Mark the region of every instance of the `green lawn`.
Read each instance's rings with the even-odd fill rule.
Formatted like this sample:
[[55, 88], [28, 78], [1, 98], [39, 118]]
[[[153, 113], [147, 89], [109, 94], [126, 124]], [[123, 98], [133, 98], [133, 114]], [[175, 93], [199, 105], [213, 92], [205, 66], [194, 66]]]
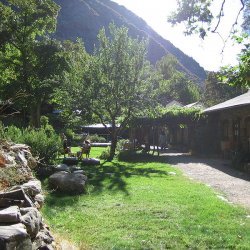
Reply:
[[[42, 211], [48, 223], [54, 231], [78, 245], [83, 249], [250, 249], [250, 221], [245, 210], [228, 204], [217, 198], [215, 192], [205, 185], [192, 182], [182, 175], [180, 171], [166, 164], [167, 160], [165, 157], [135, 156], [134, 162], [120, 162], [116, 161], [96, 167], [83, 167], [89, 177], [88, 187], [85, 195], [78, 196], [71, 196], [51, 194], [47, 195], [46, 204]], [[98, 156], [103, 149], [92, 148], [91, 157]], [[175, 175], [168, 172], [175, 172]]]

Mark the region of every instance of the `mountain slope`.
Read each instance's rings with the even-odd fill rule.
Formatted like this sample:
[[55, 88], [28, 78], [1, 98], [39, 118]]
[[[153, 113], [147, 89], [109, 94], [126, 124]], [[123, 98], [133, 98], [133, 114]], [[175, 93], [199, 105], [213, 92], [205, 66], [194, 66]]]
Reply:
[[56, 34], [56, 38], [63, 39], [75, 40], [79, 37], [83, 39], [86, 49], [89, 53], [93, 52], [94, 46], [97, 45], [97, 35], [100, 29], [104, 27], [108, 30], [109, 23], [112, 22], [119, 26], [123, 25], [129, 28], [129, 34], [133, 37], [143, 37], [149, 39], [148, 58], [152, 64], [153, 64], [163, 56], [169, 53], [173, 54], [177, 58], [180, 63], [180, 70], [185, 72], [193, 78], [196, 78], [197, 82], [202, 82], [206, 78], [206, 74], [203, 68], [192, 58], [186, 55], [171, 43], [163, 38], [155, 32], [152, 28], [148, 26], [146, 22], [124, 7], [117, 4], [109, 0], [55, 0], [56, 3], [61, 6], [61, 8], [58, 19], [58, 24]]

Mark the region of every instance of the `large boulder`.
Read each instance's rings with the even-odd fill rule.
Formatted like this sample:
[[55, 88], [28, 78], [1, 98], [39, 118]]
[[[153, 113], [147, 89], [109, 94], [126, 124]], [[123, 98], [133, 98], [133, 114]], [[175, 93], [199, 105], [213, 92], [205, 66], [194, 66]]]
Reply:
[[82, 160], [82, 164], [86, 166], [99, 165], [100, 165], [100, 160], [95, 158], [86, 158]]
[[86, 176], [80, 173], [70, 173], [63, 171], [59, 172], [58, 172], [50, 176], [48, 180], [49, 185], [52, 189], [64, 192], [71, 193], [75, 193], [79, 194], [84, 192], [84, 189], [87, 178]]
[[63, 163], [69, 165], [77, 165], [78, 163], [78, 158], [76, 157], [66, 157], [63, 159]]
[[0, 227], [0, 249], [3, 250], [13, 250], [11, 249], [20, 250], [30, 250], [32, 249], [32, 245], [30, 237], [26, 230], [25, 226], [23, 224], [19, 223], [17, 224], [1, 226]]

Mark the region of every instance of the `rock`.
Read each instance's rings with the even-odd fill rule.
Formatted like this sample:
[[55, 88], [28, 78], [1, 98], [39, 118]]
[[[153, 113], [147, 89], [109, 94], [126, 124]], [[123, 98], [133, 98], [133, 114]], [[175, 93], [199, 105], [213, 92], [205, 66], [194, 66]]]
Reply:
[[41, 183], [39, 180], [35, 179], [31, 180], [29, 180], [29, 181], [21, 185], [15, 186], [10, 189], [10, 191], [12, 191], [20, 189], [20, 188], [23, 189], [26, 194], [32, 197], [34, 197], [38, 194], [42, 192]]
[[15, 145], [11, 145], [9, 148], [9, 150], [13, 151], [28, 150], [29, 150], [29, 146], [25, 144], [13, 144]]
[[18, 152], [18, 153], [16, 157], [16, 161], [19, 161], [23, 166], [27, 167], [28, 166], [28, 162], [26, 158], [25, 159], [25, 155], [23, 151], [22, 151]]
[[84, 191], [85, 181], [86, 183], [87, 178], [85, 175], [77, 173], [69, 173], [62, 171], [63, 172], [58, 172], [50, 176], [48, 180], [49, 186], [53, 189], [65, 192], [72, 193], [83, 193]]
[[86, 173], [82, 170], [79, 170], [75, 171], [72, 173], [77, 174], [83, 174], [84, 175]]
[[23, 188], [22, 190], [21, 188], [16, 190], [5, 192], [1, 192], [0, 195], [0, 200], [3, 199], [8, 199], [24, 201], [23, 204], [23, 206], [29, 207], [33, 207], [34, 205], [30, 198], [27, 196], [23, 190]]
[[21, 208], [20, 210], [22, 215], [24, 215], [21, 217], [21, 221], [26, 227], [27, 231], [31, 238], [32, 239], [34, 239], [38, 233], [41, 227], [42, 221], [42, 217], [39, 211], [35, 208]]
[[37, 180], [31, 180], [21, 186], [25, 192], [27, 194], [33, 197], [42, 192], [41, 183], [40, 181], [36, 179]]
[[27, 232], [24, 225], [20, 223], [8, 226], [0, 226], [0, 249], [3, 250], [13, 250], [11, 249], [20, 250], [32, 250], [32, 245], [30, 237]]
[[34, 197], [35, 203], [36, 201], [39, 205], [39, 207], [40, 209], [43, 205], [45, 200], [44, 195], [40, 194], [38, 194]]
[[66, 171], [67, 172], [71, 172], [70, 167], [68, 165], [64, 164], [60, 164], [55, 167], [55, 172]]
[[6, 198], [1, 198], [0, 201], [0, 209], [1, 207], [3, 208], [10, 207], [8, 206], [13, 206], [17, 205], [19, 207], [23, 207], [25, 203], [25, 201], [23, 200], [18, 200]]
[[69, 165], [76, 165], [78, 162], [78, 158], [76, 157], [66, 157], [63, 159], [63, 163]]
[[56, 167], [54, 166], [41, 166], [41, 165], [37, 168], [36, 172], [37, 176], [39, 176], [41, 178], [46, 178], [53, 174], [56, 170]]
[[3, 209], [0, 210], [0, 223], [19, 223], [21, 219], [21, 214], [18, 206], [13, 206]]
[[1, 153], [0, 151], [0, 167], [5, 167], [6, 165], [6, 161], [5, 156], [2, 151]]
[[70, 171], [73, 172], [80, 170], [81, 170], [81, 168], [75, 165], [71, 166], [70, 167]]
[[81, 170], [81, 168], [75, 165], [69, 166], [65, 164], [60, 164], [55, 167], [55, 172], [65, 171], [70, 173], [71, 172], [78, 171], [76, 170]]
[[[50, 233], [50, 231], [46, 228], [44, 228], [40, 230], [33, 241], [33, 249], [51, 249], [52, 246], [49, 244], [52, 244], [54, 242], [54, 238], [53, 237]], [[48, 246], [50, 248], [44, 248]]]
[[86, 158], [82, 160], [83, 165], [89, 166], [90, 165], [100, 165], [100, 160], [95, 158]]

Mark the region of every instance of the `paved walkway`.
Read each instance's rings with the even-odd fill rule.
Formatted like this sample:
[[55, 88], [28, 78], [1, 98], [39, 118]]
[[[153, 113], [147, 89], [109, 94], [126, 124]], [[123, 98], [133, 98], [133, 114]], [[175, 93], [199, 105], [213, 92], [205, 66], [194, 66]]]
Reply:
[[246, 208], [250, 209], [250, 176], [235, 169], [230, 166], [229, 162], [217, 159], [210, 159], [198, 158], [190, 156], [186, 154], [166, 152], [167, 157], [168, 155], [169, 163], [182, 170], [186, 176], [197, 181], [204, 183], [210, 186], [222, 194], [217, 196], [223, 199], [223, 197], [230, 202], [244, 206]]

